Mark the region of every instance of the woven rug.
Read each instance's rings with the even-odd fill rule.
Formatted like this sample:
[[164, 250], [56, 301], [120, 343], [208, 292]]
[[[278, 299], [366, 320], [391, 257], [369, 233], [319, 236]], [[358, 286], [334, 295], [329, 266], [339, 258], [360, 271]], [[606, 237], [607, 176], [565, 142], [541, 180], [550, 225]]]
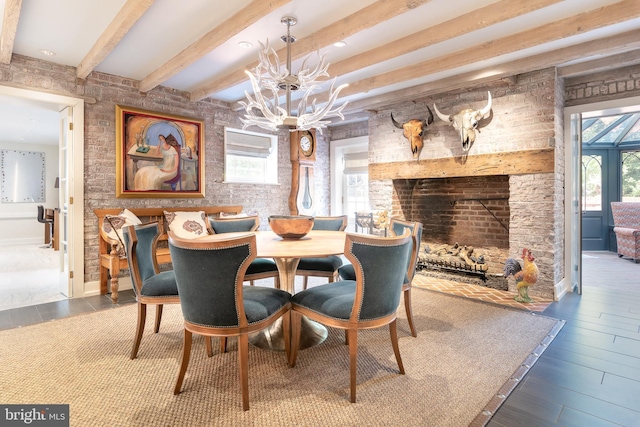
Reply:
[[182, 343], [182, 318], [179, 305], [166, 306], [160, 333], [152, 334], [153, 308], [151, 310], [137, 360], [129, 360], [135, 325], [136, 307], [131, 305], [0, 332], [0, 404], [69, 404], [71, 426], [214, 426], [218, 425], [287, 426], [450, 426], [483, 425], [563, 325], [560, 321], [543, 316], [421, 289], [413, 289], [413, 305], [418, 337], [410, 336], [402, 304], [399, 310], [399, 344], [406, 375], [398, 373], [387, 328], [359, 333], [357, 404], [349, 403], [349, 352], [342, 331], [331, 330], [324, 344], [300, 352], [296, 367], [288, 368], [284, 354], [251, 347], [249, 355], [250, 411], [242, 411], [237, 369], [236, 340], [230, 340], [228, 352], [207, 358], [202, 337], [196, 337], [182, 393], [176, 397], [172, 393], [178, 369]]

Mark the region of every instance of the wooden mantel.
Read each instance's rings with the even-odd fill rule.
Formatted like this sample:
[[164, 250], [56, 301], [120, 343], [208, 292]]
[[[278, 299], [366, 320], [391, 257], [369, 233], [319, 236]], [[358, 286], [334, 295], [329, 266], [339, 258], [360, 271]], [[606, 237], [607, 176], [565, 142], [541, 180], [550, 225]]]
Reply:
[[369, 180], [438, 178], [498, 175], [508, 175], [529, 174], [554, 172], [554, 148], [544, 149], [519, 151], [515, 152], [507, 152], [468, 156], [463, 164], [462, 158], [443, 158], [387, 163], [369, 163]]

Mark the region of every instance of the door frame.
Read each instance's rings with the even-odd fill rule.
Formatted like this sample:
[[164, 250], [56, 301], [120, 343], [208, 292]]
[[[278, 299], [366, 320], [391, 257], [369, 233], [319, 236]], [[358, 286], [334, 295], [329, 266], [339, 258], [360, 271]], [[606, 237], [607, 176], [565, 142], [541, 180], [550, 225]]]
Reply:
[[[618, 108], [630, 107], [640, 105], [640, 96], [632, 97], [579, 105], [564, 108], [564, 137], [565, 159], [565, 243], [564, 247], [565, 275], [563, 282], [562, 289], [556, 289], [555, 295], [558, 300], [566, 292], [582, 293], [582, 275], [581, 260], [582, 256], [581, 243], [581, 201], [579, 197], [581, 186], [581, 168], [575, 168], [575, 156], [579, 157], [581, 165], [581, 138], [576, 140], [572, 131], [572, 115], [581, 115], [585, 113], [597, 112], [601, 110], [614, 110]], [[578, 198], [574, 199], [574, 191], [578, 188]]]
[[84, 296], [84, 185], [83, 181], [84, 169], [84, 99], [64, 95], [45, 92], [40, 92], [36, 90], [7, 86], [0, 84], [0, 94], [49, 103], [57, 105], [59, 111], [67, 107], [73, 107], [73, 114], [72, 119], [74, 124], [72, 132], [73, 142], [73, 162], [69, 170], [69, 196], [74, 198], [70, 205], [73, 209], [72, 222], [69, 226], [72, 231], [73, 238], [68, 242], [69, 258], [69, 265], [73, 275], [68, 296], [72, 298]]

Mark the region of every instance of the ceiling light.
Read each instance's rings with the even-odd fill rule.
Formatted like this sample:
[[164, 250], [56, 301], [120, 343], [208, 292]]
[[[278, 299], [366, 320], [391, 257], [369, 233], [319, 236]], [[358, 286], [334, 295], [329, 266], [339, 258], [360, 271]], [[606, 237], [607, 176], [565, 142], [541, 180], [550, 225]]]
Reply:
[[248, 49], [252, 47], [253, 46], [251, 42], [245, 41], [240, 41], [239, 43], [238, 41], [238, 46], [244, 49]]
[[[317, 90], [324, 81], [317, 81], [321, 77], [329, 77], [327, 70], [329, 63], [325, 63], [324, 56], [318, 53], [318, 64], [312, 69], [308, 68], [307, 61], [310, 55], [304, 58], [300, 69], [297, 74], [291, 74], [291, 45], [296, 39], [290, 35], [290, 27], [298, 22], [295, 17], [286, 16], [281, 19], [281, 23], [287, 26], [287, 35], [280, 38], [287, 43], [286, 67], [281, 67], [280, 61], [274, 49], [269, 47], [268, 40], [266, 46], [260, 43], [259, 64], [251, 70], [245, 71], [251, 81], [253, 97], [245, 90], [247, 101], [239, 101], [245, 110], [245, 116], [242, 120], [244, 129], [250, 126], [257, 126], [261, 128], [274, 131], [282, 127], [287, 127], [291, 130], [306, 130], [315, 128], [321, 131], [329, 123], [328, 118], [339, 117], [344, 120], [342, 112], [346, 103], [334, 109], [333, 107], [340, 91], [348, 85], [343, 84], [334, 89], [336, 77], [332, 79], [328, 101], [322, 106], [317, 106], [315, 97], [309, 104], [308, 97]], [[304, 94], [298, 103], [297, 116], [291, 116], [291, 90], [302, 90]], [[282, 89], [285, 93], [286, 108], [280, 107], [279, 94]], [[272, 96], [265, 97], [263, 90]], [[311, 110], [307, 113], [308, 106]]]
[[345, 47], [348, 44], [344, 41], [338, 41], [334, 43], [333, 46], [339, 48]]
[[54, 56], [57, 54], [54, 52], [49, 50], [43, 49], [41, 49], [40, 52], [45, 55], [48, 56]]

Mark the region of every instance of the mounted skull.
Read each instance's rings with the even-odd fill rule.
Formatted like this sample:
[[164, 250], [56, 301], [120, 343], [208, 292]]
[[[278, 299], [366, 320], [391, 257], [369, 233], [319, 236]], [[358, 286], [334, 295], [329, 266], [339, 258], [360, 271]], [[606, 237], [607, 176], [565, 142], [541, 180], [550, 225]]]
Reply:
[[433, 123], [434, 120], [433, 113], [427, 105], [429, 116], [427, 120], [412, 119], [404, 123], [400, 123], [395, 120], [391, 112], [391, 119], [394, 126], [400, 129], [403, 129], [403, 135], [409, 140], [414, 159], [418, 158], [424, 144], [423, 139], [425, 133], [428, 126]]
[[489, 117], [492, 104], [492, 100], [490, 92], [488, 92], [488, 102], [486, 106], [480, 110], [464, 109], [454, 115], [445, 115], [440, 112], [434, 103], [434, 108], [439, 118], [444, 121], [450, 122], [457, 131], [458, 129], [461, 139], [463, 152], [468, 152], [476, 137], [476, 132], [479, 132], [478, 128], [480, 120]]

